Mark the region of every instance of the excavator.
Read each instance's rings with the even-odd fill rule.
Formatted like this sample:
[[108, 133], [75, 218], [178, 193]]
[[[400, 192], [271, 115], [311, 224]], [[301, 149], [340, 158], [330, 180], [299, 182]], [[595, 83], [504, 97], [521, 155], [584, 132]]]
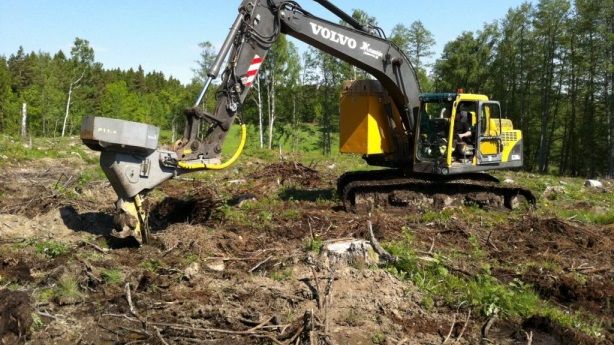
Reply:
[[[521, 167], [523, 163], [522, 132], [513, 128], [512, 122], [502, 116], [500, 104], [483, 95], [464, 93], [461, 89], [454, 93], [422, 93], [414, 68], [402, 50], [388, 39], [380, 27], [362, 24], [327, 0], [313, 0], [341, 19], [342, 25], [317, 17], [291, 0], [243, 0], [229, 32], [208, 72], [207, 79], [193, 106], [185, 111], [186, 121], [183, 136], [171, 151], [158, 148], [159, 128], [147, 124], [110, 118], [90, 116], [83, 119], [80, 139], [91, 149], [100, 151], [100, 164], [118, 197], [113, 235], [122, 238], [131, 237], [142, 243], [148, 242], [147, 215], [143, 206], [143, 198], [150, 191], [165, 181], [190, 172], [226, 169], [238, 159], [246, 141], [246, 126], [241, 117], [240, 110], [271, 47], [282, 34], [289, 35], [368, 73], [373, 79], [348, 81], [343, 84], [340, 100], [340, 152], [361, 154], [368, 165], [385, 169], [344, 173], [338, 180], [338, 194], [346, 210], [358, 211], [365, 205], [376, 207], [388, 205], [404, 207], [421, 198], [432, 198], [440, 194], [454, 195], [480, 202], [479, 194], [495, 195], [506, 207], [512, 207], [521, 196], [532, 204], [536, 200], [528, 189], [498, 184], [498, 180], [484, 172], [489, 170]], [[222, 163], [221, 154], [224, 141], [235, 122], [241, 127], [241, 140], [235, 154]], [[211, 113], [201, 107], [202, 100], [219, 74], [215, 109]], [[457, 133], [461, 126], [466, 133]]]

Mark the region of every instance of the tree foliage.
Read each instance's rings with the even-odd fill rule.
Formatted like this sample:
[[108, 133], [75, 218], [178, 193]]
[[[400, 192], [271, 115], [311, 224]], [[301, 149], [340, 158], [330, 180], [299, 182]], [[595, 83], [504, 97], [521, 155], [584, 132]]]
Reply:
[[[509, 10], [505, 17], [484, 26], [476, 32], [463, 32], [454, 40], [446, 44], [440, 57], [432, 64], [434, 37], [420, 21], [396, 24], [388, 37], [407, 55], [417, 72], [423, 91], [452, 91], [462, 87], [468, 92], [481, 93], [500, 101], [504, 112], [523, 133], [526, 170], [577, 175], [614, 175], [614, 2], [610, 0], [540, 0], [533, 4], [528, 2]], [[107, 69], [95, 60], [95, 53], [86, 39], [76, 38], [69, 54], [59, 51], [52, 55], [44, 52], [26, 52], [22, 47], [8, 57], [0, 56], [0, 131], [15, 135], [19, 130], [19, 114], [22, 103], [28, 103], [30, 135], [55, 136], [61, 133], [63, 119], [67, 113], [67, 133], [75, 134], [84, 115], [101, 115], [147, 122], [178, 133], [183, 123], [182, 109], [191, 105], [216, 54], [210, 41], [201, 43], [202, 52], [195, 66], [193, 81], [186, 86], [160, 72], [146, 72], [139, 66], [133, 70]], [[243, 119], [262, 128], [262, 143], [272, 148], [282, 140], [298, 141], [301, 124], [318, 124], [321, 150], [327, 154], [331, 152], [333, 135], [338, 129], [338, 105], [339, 93], [344, 80], [373, 78], [365, 72], [311, 47], [300, 54], [296, 47], [282, 35], [272, 47], [260, 71], [252, 94], [241, 110]], [[352, 16], [363, 24], [376, 28], [377, 19], [356, 8]], [[211, 108], [216, 100], [215, 84], [205, 99], [204, 108]], [[66, 100], [72, 84], [72, 101]]]
[[164, 76], [161, 72], [145, 72], [140, 66], [135, 70], [106, 69], [95, 61], [95, 53], [87, 40], [76, 38], [68, 58], [63, 51], [56, 52], [53, 56], [44, 52], [27, 52], [22, 48], [7, 58], [0, 56], [0, 129], [3, 133], [15, 135], [19, 132], [21, 103], [26, 103], [28, 107], [28, 132], [34, 136], [59, 136], [62, 131], [63, 120], [66, 113], [67, 94], [72, 83], [73, 91], [70, 112], [67, 123], [67, 134], [75, 134], [80, 128], [81, 119], [87, 115], [100, 115], [149, 122], [166, 129], [170, 128], [172, 118], [181, 114], [188, 100], [193, 97], [189, 86], [182, 85], [178, 80]]

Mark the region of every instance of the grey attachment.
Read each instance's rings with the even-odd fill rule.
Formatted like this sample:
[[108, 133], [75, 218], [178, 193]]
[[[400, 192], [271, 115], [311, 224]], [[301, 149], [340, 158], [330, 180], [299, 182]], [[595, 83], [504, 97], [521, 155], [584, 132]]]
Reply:
[[100, 151], [116, 150], [120, 152], [141, 153], [141, 154], [150, 153], [157, 149], [160, 129], [159, 128], [148, 124], [116, 119], [101, 117], [88, 116], [83, 120], [81, 130], [81, 138], [84, 144], [93, 150]]
[[178, 159], [175, 152], [157, 149], [159, 134], [159, 128], [152, 125], [122, 120], [100, 117], [86, 117], [83, 122], [81, 132], [81, 139], [87, 146], [94, 150], [101, 151], [100, 162], [101, 167], [119, 198], [124, 200], [128, 200], [143, 192], [154, 188], [163, 182], [176, 176], [177, 170], [172, 163]]
[[105, 174], [109, 180], [113, 188], [120, 199], [128, 200], [145, 191], [153, 189], [163, 182], [176, 176], [177, 172], [175, 168], [165, 166], [164, 162], [175, 159], [177, 159], [176, 152], [157, 150], [148, 155], [142, 155], [106, 150], [101, 152], [100, 164]]

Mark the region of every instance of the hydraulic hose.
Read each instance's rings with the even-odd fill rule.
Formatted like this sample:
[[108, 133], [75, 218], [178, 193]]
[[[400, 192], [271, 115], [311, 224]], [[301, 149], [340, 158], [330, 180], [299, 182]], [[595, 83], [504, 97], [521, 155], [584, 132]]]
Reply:
[[246, 142], [247, 132], [247, 128], [245, 124], [241, 124], [241, 138], [240, 143], [237, 149], [232, 157], [225, 162], [220, 164], [213, 164], [195, 163], [179, 162], [178, 165], [180, 168], [188, 170], [221, 170], [226, 168], [233, 164], [237, 160], [241, 154], [244, 148]]

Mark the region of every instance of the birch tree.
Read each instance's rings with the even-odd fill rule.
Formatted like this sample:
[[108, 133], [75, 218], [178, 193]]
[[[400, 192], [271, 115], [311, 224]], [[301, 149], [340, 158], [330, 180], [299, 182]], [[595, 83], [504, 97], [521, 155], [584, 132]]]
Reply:
[[[272, 149], [273, 143], [275, 123], [278, 117], [278, 106], [277, 97], [279, 92], [279, 88], [286, 90], [292, 90], [294, 85], [298, 84], [300, 68], [300, 62], [296, 47], [292, 43], [288, 41], [285, 35], [281, 35], [268, 52], [267, 57], [260, 70], [261, 80], [264, 84], [257, 87], [264, 86], [266, 92], [268, 123], [267, 148]], [[288, 98], [289, 103], [292, 98]]]
[[73, 93], [73, 91], [80, 87], [80, 84], [83, 80], [88, 70], [94, 62], [94, 50], [89, 45], [89, 41], [77, 37], [74, 42], [71, 52], [71, 62], [73, 66], [73, 77], [69, 84], [64, 118], [63, 123], [61, 136], [64, 137], [66, 131], [67, 123], [70, 113], [70, 109]]

